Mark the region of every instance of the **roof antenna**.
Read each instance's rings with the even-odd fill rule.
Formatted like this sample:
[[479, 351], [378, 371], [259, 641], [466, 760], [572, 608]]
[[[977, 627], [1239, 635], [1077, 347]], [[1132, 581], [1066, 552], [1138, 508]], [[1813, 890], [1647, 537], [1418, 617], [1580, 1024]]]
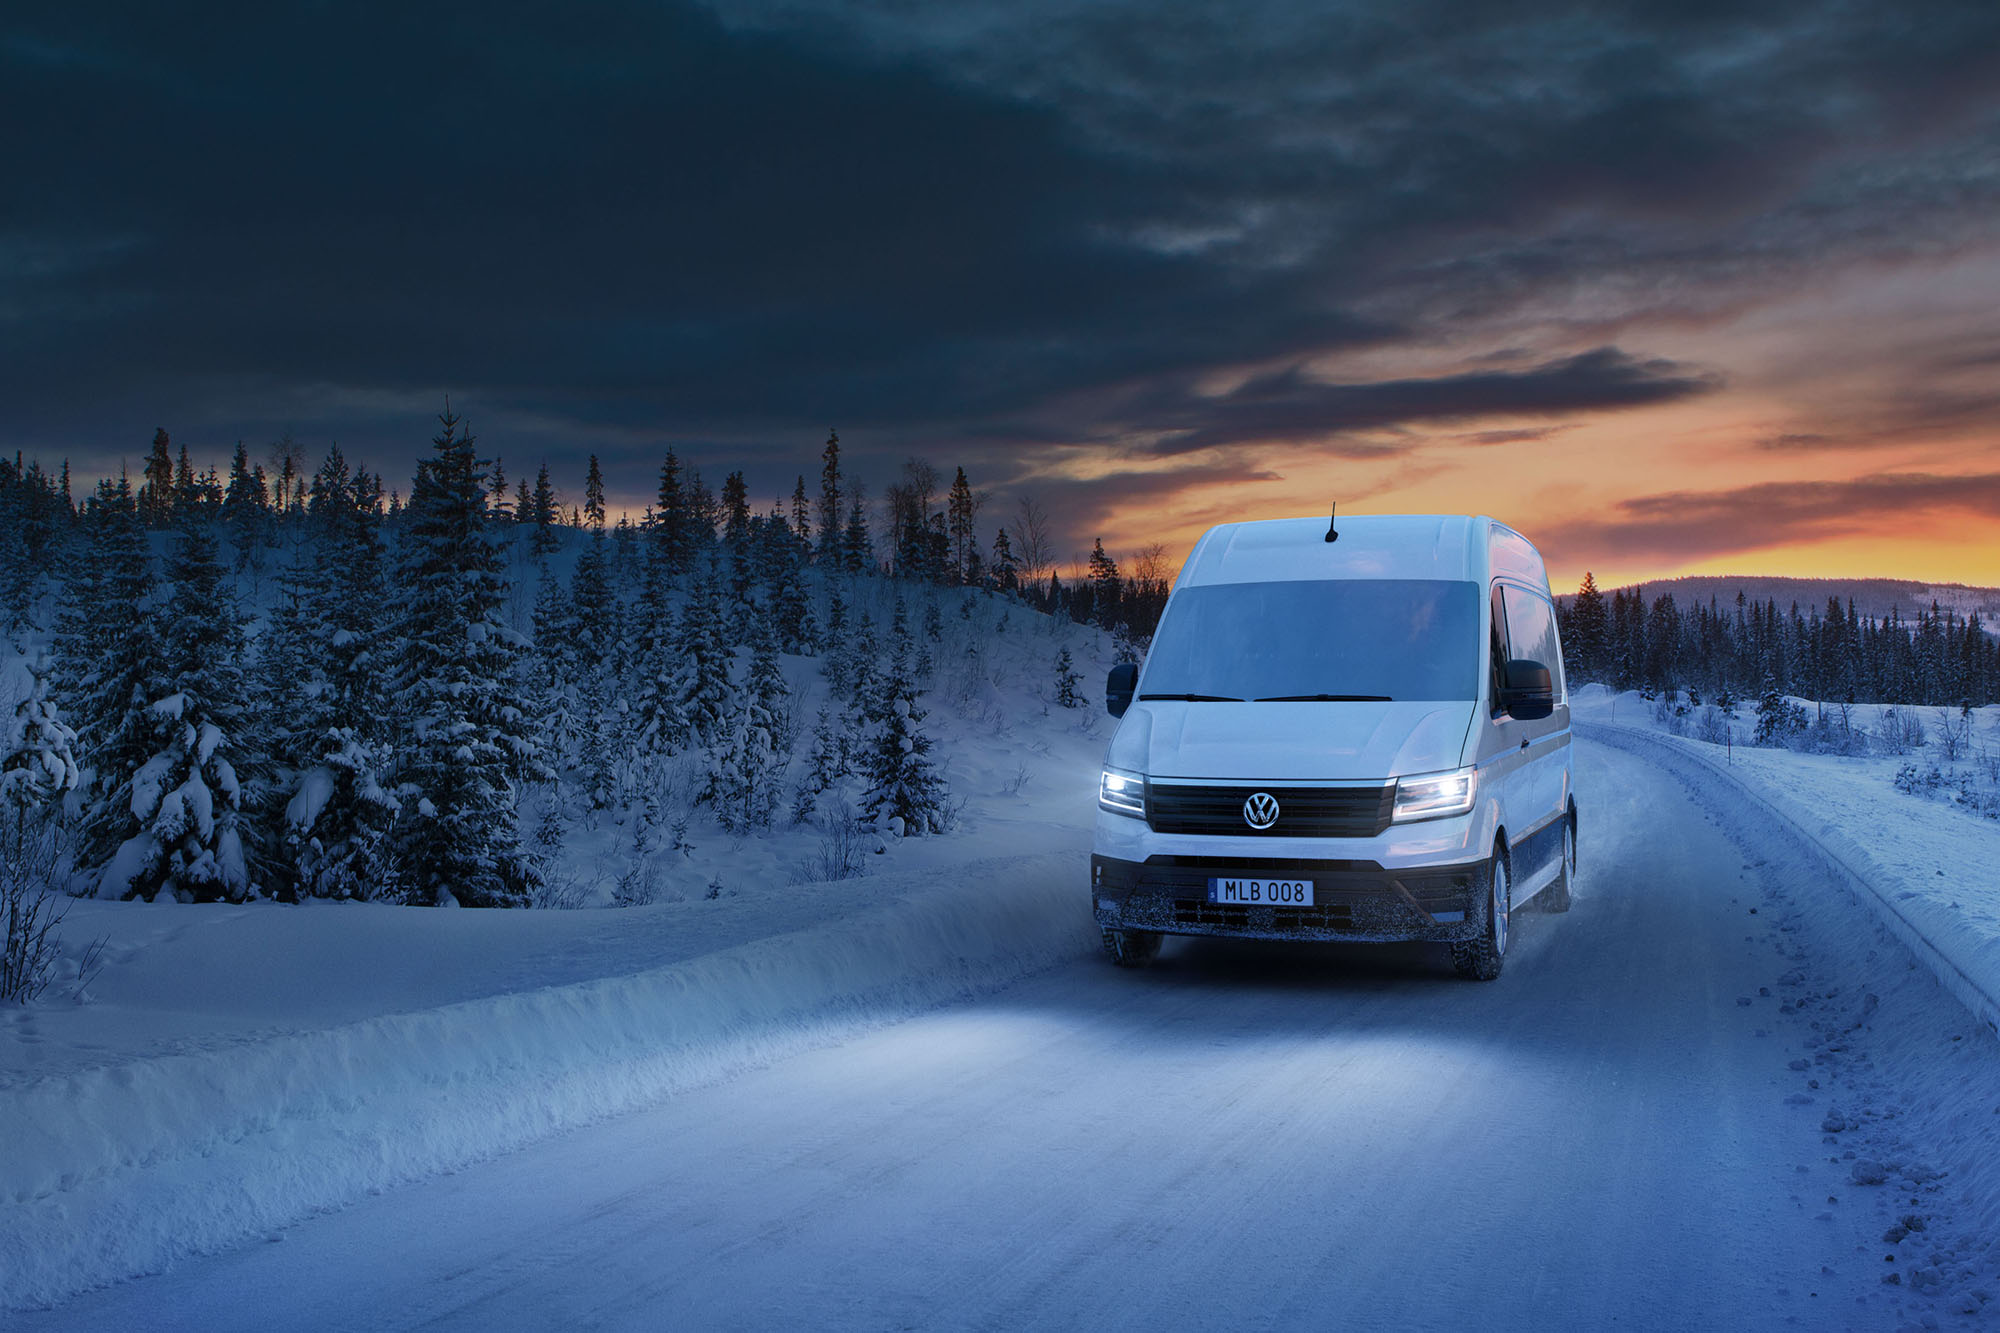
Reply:
[[1337, 515], [1337, 502], [1330, 507], [1329, 527], [1323, 539], [1326, 543], [1332, 543], [1338, 540], [1338, 534], [1334, 526]]

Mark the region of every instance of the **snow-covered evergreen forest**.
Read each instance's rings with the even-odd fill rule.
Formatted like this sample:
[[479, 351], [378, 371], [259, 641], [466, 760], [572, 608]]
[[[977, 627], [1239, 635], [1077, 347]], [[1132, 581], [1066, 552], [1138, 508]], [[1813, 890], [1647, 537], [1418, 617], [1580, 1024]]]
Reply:
[[1962, 615], [1935, 602], [1907, 617], [1894, 608], [1878, 618], [1858, 613], [1852, 600], [1829, 599], [1824, 607], [1780, 609], [1774, 599], [1755, 603], [1740, 593], [1728, 603], [1678, 604], [1670, 592], [1648, 599], [1644, 587], [1615, 590], [1607, 597], [1587, 573], [1578, 593], [1558, 600], [1566, 662], [1571, 680], [1603, 683], [1619, 690], [1642, 690], [1651, 697], [1684, 698], [1695, 706], [1788, 695], [1832, 702], [1970, 708], [2000, 701], [2000, 642], [1975, 611]]
[[729, 471], [718, 492], [668, 450], [647, 512], [611, 522], [597, 458], [589, 459], [578, 504], [564, 504], [547, 467], [513, 484], [449, 410], [406, 493], [331, 448], [310, 472], [286, 450], [269, 474], [240, 444], [226, 476], [199, 470], [158, 431], [142, 477], [105, 479], [76, 500], [67, 467], [0, 461], [0, 614], [9, 637], [3, 791], [19, 868], [82, 895], [155, 900], [364, 899], [421, 905], [550, 906], [650, 902], [686, 878], [697, 842], [791, 837], [799, 879], [834, 880], [859, 873], [867, 852], [952, 831], [961, 802], [930, 716], [941, 702], [1004, 733], [1008, 708], [994, 687], [1006, 671], [1039, 671], [1033, 695], [1087, 723], [1073, 652], [1102, 658], [1139, 652], [1168, 590], [1159, 551], [1144, 553], [1128, 578], [1099, 544], [1072, 587], [1057, 574], [1047, 516], [1025, 499], [1009, 522], [981, 528], [981, 498], [960, 468], [950, 484], [913, 459], [877, 505], [843, 467], [837, 434], [786, 498], [754, 506], [741, 471]]

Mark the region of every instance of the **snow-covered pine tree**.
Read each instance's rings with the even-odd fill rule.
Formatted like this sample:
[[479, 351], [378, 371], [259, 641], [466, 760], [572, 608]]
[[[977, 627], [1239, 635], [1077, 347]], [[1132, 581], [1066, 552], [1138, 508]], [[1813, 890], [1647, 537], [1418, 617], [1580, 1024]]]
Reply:
[[144, 718], [152, 754], [112, 795], [110, 804], [125, 813], [126, 835], [108, 862], [98, 867], [98, 892], [152, 900], [162, 891], [187, 900], [242, 900], [254, 891], [238, 820], [246, 797], [237, 770], [242, 759], [246, 700], [242, 666], [244, 643], [242, 628], [223, 590], [224, 571], [214, 536], [195, 506], [182, 506], [165, 568], [170, 591], [160, 646], [162, 674], [148, 698]]
[[62, 719], [49, 691], [52, 670], [45, 650], [16, 649], [20, 658], [17, 669], [23, 680], [21, 695], [0, 739], [0, 808], [8, 811], [15, 827], [10, 831], [18, 837], [36, 809], [47, 807], [77, 786], [81, 776], [75, 753], [77, 735]]
[[574, 764], [586, 722], [582, 719], [576, 695], [578, 671], [577, 629], [572, 600], [552, 571], [543, 566], [533, 616], [532, 691], [539, 701], [540, 732], [550, 762], [559, 770]]
[[871, 616], [863, 612], [847, 646], [847, 659], [843, 668], [847, 690], [838, 735], [842, 766], [850, 771], [858, 770], [867, 750], [872, 722], [881, 706], [880, 669], [877, 659], [878, 642]]
[[682, 662], [680, 712], [696, 745], [711, 746], [727, 733], [731, 701], [730, 672], [732, 654], [724, 635], [724, 607], [721, 580], [713, 559], [704, 560], [684, 607], [675, 648]]
[[240, 572], [256, 562], [270, 538], [271, 518], [269, 499], [262, 478], [252, 469], [245, 444], [239, 440], [232, 458], [222, 509], [223, 522], [235, 551], [235, 566]]
[[751, 654], [743, 691], [753, 702], [753, 716], [757, 724], [768, 729], [773, 750], [780, 756], [789, 756], [794, 740], [789, 708], [790, 692], [780, 667], [777, 642], [773, 627], [766, 616], [750, 616], [748, 640]]
[[633, 661], [630, 691], [632, 706], [627, 725], [634, 749], [641, 757], [675, 754], [688, 743], [688, 721], [681, 702], [687, 690], [687, 664], [678, 651], [675, 621], [669, 596], [669, 571], [664, 557], [656, 557], [647, 562], [643, 591], [636, 613], [627, 627]]
[[302, 711], [307, 740], [296, 760], [297, 779], [288, 785], [281, 822], [294, 893], [318, 897], [369, 898], [395, 895], [397, 878], [388, 838], [397, 805], [385, 782], [390, 743], [385, 715], [382, 607], [385, 601], [379, 509], [381, 482], [362, 469], [350, 475], [336, 445], [315, 475], [310, 504], [309, 581], [312, 587], [306, 626], [312, 648], [311, 689]]
[[827, 602], [827, 623], [820, 660], [821, 673], [836, 697], [846, 698], [848, 678], [847, 668], [851, 646], [847, 634], [847, 608], [837, 580], [830, 576], [826, 580]]
[[129, 808], [120, 809], [112, 799], [151, 757], [152, 727], [147, 708], [161, 685], [160, 620], [149, 553], [130, 482], [122, 473], [116, 481], [100, 480], [81, 515], [82, 546], [68, 573], [56, 640], [57, 698], [82, 740], [84, 767], [78, 864], [92, 867], [106, 864], [131, 832]]
[[819, 798], [849, 771], [843, 750], [838, 742], [827, 708], [821, 707], [818, 711], [808, 751], [805, 770], [795, 791], [790, 818], [793, 825], [804, 824], [811, 820], [816, 811]]
[[664, 570], [669, 582], [686, 574], [689, 570], [692, 550], [689, 528], [689, 511], [687, 490], [681, 478], [681, 466], [673, 450], [668, 449], [662, 464], [653, 519], [653, 562]]
[[398, 791], [407, 803], [395, 840], [409, 902], [425, 905], [516, 906], [527, 902], [540, 873], [520, 839], [513, 797], [515, 776], [525, 764], [539, 767], [517, 692], [517, 662], [525, 645], [501, 615], [505, 594], [500, 556], [486, 529], [484, 478], [471, 433], [459, 433], [459, 419], [446, 410], [435, 442], [437, 453], [419, 463], [401, 550], [402, 618], [400, 651], [391, 685], [393, 705], [410, 730], [399, 756]]
[[1059, 650], [1055, 665], [1056, 702], [1058, 706], [1068, 709], [1082, 708], [1086, 704], [1076, 690], [1082, 678], [1075, 670], [1069, 649], [1065, 647]]
[[778, 666], [774, 640], [766, 619], [754, 615], [751, 619], [752, 661], [726, 741], [714, 759], [702, 798], [713, 802], [719, 822], [730, 832], [737, 833], [768, 827], [775, 812], [789, 740], [784, 705], [788, 692]]
[[752, 552], [752, 518], [749, 510], [747, 484], [742, 471], [736, 470], [726, 476], [722, 492], [723, 544], [729, 564], [731, 598], [739, 605], [748, 602], [754, 575]]
[[889, 662], [877, 696], [876, 721], [861, 766], [868, 785], [862, 804], [864, 821], [887, 833], [910, 837], [943, 832], [948, 818], [946, 785], [928, 756], [932, 742], [920, 726], [926, 714], [918, 705], [918, 690], [914, 677], [911, 640], [898, 598], [896, 618], [892, 622]]
[[760, 526], [757, 557], [757, 578], [764, 590], [764, 612], [770, 617], [781, 650], [806, 655], [818, 649], [817, 632], [807, 594], [802, 546], [785, 519], [775, 510]]

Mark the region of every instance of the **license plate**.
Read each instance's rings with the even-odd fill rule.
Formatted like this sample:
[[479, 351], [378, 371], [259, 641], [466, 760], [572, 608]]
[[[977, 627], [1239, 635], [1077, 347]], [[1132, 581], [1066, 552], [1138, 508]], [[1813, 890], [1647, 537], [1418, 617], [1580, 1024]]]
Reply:
[[1306, 880], [1271, 879], [1227, 877], [1215, 877], [1208, 880], [1208, 902], [1222, 904], [1297, 906], [1313, 906], [1313, 882]]

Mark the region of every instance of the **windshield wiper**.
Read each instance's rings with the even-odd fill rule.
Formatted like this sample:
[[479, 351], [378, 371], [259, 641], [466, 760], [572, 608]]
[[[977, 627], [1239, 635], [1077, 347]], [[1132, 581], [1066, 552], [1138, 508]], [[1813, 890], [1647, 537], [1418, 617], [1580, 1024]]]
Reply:
[[1227, 702], [1241, 702], [1246, 700], [1237, 697], [1192, 693], [1146, 693], [1138, 696], [1141, 701]]
[[1320, 702], [1393, 702], [1390, 696], [1356, 694], [1340, 694], [1321, 693], [1284, 696], [1259, 697], [1256, 702], [1293, 702], [1297, 701]]

